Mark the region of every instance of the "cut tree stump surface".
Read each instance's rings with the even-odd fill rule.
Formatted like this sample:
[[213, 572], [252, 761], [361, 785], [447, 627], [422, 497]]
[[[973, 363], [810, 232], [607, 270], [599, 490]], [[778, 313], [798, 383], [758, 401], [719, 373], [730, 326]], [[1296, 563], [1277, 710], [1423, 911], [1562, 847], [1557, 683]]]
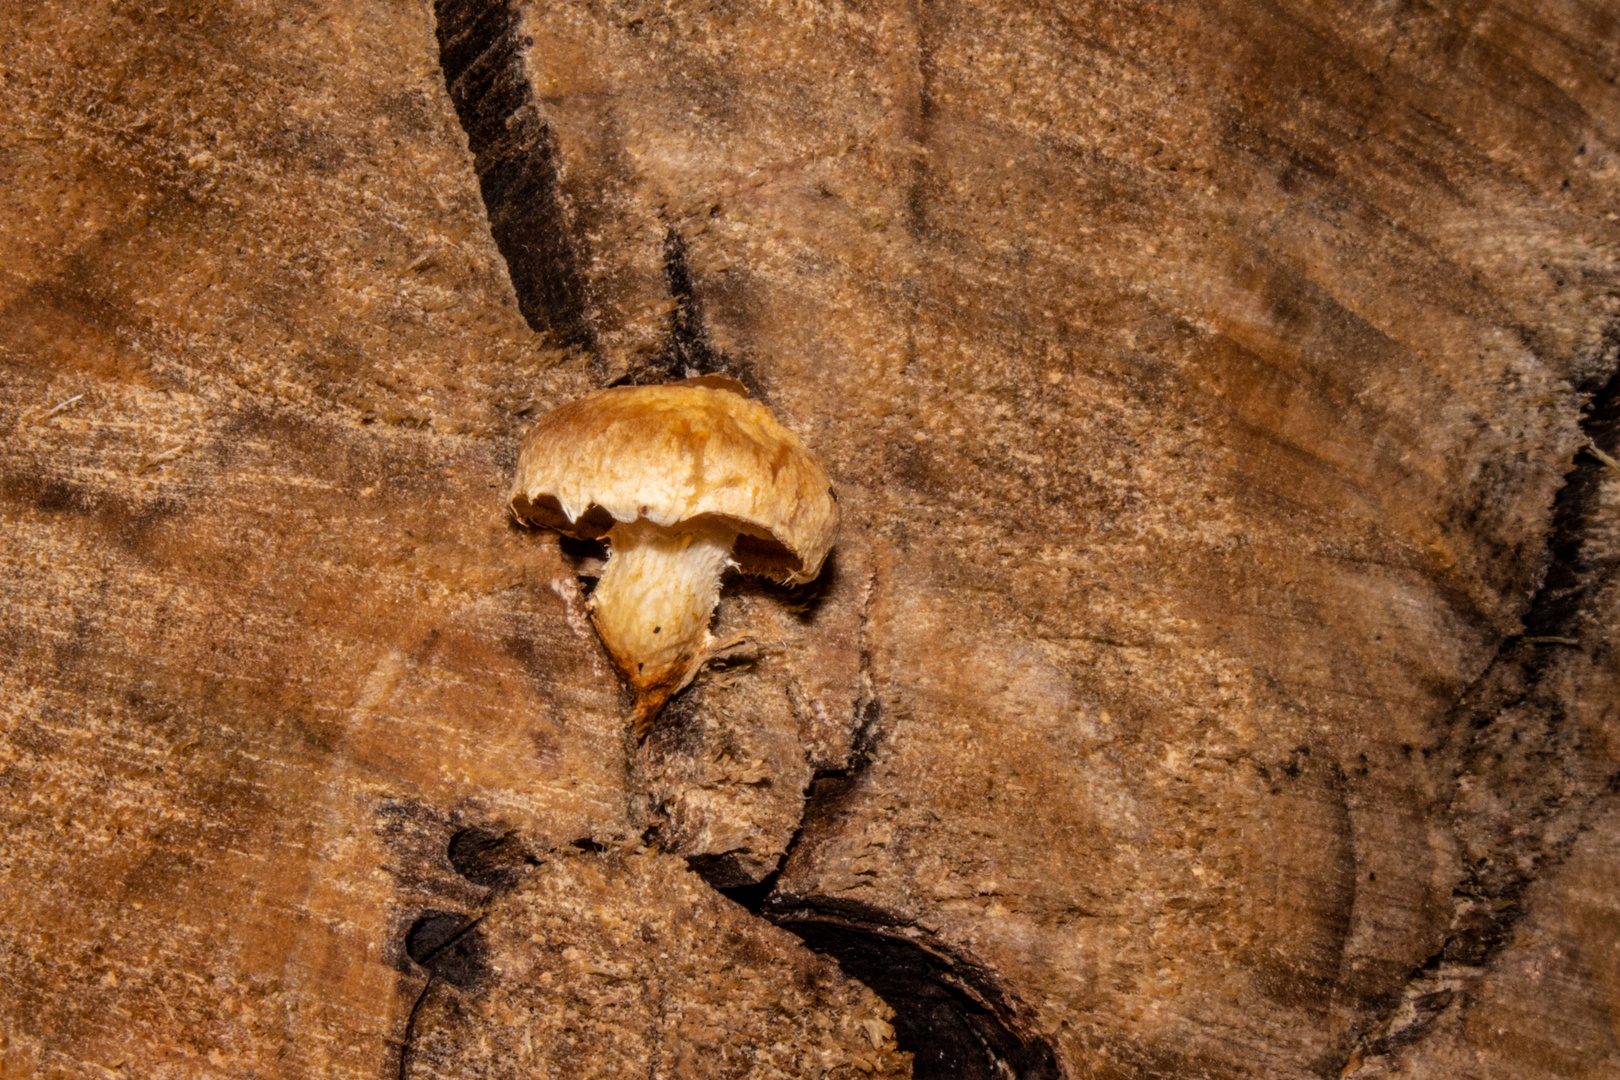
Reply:
[[[1073, 1077], [1610, 1077], [1620, 1070], [1620, 468], [1620, 71], [1620, 8], [1613, 3], [718, 3], [513, 0], [88, 0], [11, 5], [0, 17], [0, 658], [0, 1077]], [[517, 526], [504, 505], [519, 438], [535, 417], [594, 388], [729, 374], [807, 441], [836, 483], [845, 526], [820, 581], [795, 589], [728, 577], [714, 631], [756, 644], [670, 702], [644, 745], [627, 732], [629, 698], [588, 621], [590, 548]]]

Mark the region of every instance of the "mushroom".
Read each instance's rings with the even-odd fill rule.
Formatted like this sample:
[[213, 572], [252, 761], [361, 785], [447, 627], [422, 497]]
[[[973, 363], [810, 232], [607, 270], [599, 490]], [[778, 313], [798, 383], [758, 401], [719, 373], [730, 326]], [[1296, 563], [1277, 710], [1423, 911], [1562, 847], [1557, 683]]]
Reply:
[[732, 379], [710, 376], [667, 385], [618, 387], [591, 394], [544, 414], [524, 438], [509, 505], [520, 521], [583, 539], [606, 539], [610, 554], [588, 606], [606, 648], [635, 691], [634, 732], [641, 739], [666, 700], [689, 683], [717, 648], [709, 629], [724, 571], [730, 567], [792, 585], [816, 578], [836, 536], [840, 514], [829, 479], [799, 439]]

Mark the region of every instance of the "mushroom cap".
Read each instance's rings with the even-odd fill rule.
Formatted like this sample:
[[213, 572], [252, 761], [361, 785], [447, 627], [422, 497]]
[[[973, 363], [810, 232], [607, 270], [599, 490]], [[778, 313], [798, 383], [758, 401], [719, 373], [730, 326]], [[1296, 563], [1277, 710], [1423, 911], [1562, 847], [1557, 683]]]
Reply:
[[523, 439], [510, 504], [518, 519], [587, 540], [605, 535], [614, 524], [643, 518], [667, 528], [699, 519], [728, 523], [739, 532], [732, 556], [741, 570], [795, 584], [815, 579], [836, 535], [840, 513], [829, 479], [798, 437], [778, 422], [769, 408], [733, 390], [695, 381], [682, 384], [618, 387], [591, 394], [544, 414]]

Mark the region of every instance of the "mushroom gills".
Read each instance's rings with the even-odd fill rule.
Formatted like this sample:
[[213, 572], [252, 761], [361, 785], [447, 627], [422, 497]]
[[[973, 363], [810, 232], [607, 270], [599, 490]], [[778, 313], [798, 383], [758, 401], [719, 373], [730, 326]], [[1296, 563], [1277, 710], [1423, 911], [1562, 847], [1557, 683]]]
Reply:
[[610, 555], [590, 600], [591, 614], [602, 640], [636, 692], [635, 725], [637, 738], [643, 737], [652, 720], [666, 700], [692, 680], [713, 642], [708, 628], [718, 601], [721, 575], [733, 564], [732, 547], [739, 532], [721, 521], [698, 519], [670, 529], [640, 518], [615, 524], [606, 536]]

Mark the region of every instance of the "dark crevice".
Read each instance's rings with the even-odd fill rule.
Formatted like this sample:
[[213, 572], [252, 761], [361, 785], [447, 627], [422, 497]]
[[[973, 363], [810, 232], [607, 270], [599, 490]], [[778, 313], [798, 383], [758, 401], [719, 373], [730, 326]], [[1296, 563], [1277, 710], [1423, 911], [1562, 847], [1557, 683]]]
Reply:
[[523, 53], [533, 42], [519, 36], [519, 13], [502, 0], [435, 0], [441, 68], [461, 125], [468, 137], [493, 238], [506, 263], [521, 312], [533, 330], [550, 333], [558, 343], [592, 352], [596, 344], [586, 309], [584, 283], [560, 192], [554, 138], [532, 103], [532, 92], [524, 73]]
[[[825, 769], [818, 773], [818, 778], [828, 779], [854, 777], [865, 771], [872, 762], [881, 733], [881, 705], [875, 696], [868, 695], [857, 703], [856, 714], [857, 726], [852, 736], [849, 763], [844, 769]], [[868, 663], [863, 656], [863, 665]]]
[[897, 1048], [913, 1055], [913, 1080], [1063, 1080], [1065, 1073], [1049, 1040], [1037, 1030], [1032, 1012], [1003, 987], [989, 969], [916, 928], [862, 903], [823, 897], [794, 900], [777, 893], [777, 873], [756, 885], [717, 889], [740, 905], [796, 935], [807, 947], [836, 961], [845, 974], [867, 986], [891, 1007]]
[[754, 882], [746, 861], [747, 851], [729, 851], [725, 852], [689, 855], [684, 858], [688, 867], [718, 892], [753, 910], [749, 904], [743, 902], [743, 897], [753, 897], [766, 894], [780, 872], [776, 870], [759, 882]]
[[[791, 613], [798, 622], [805, 625], [811, 624], [836, 588], [843, 566], [839, 551], [835, 547], [828, 555], [817, 578], [805, 583], [789, 585], [765, 576], [729, 570], [725, 580], [725, 589], [729, 596], [769, 598], [774, 604]], [[771, 557], [764, 544], [754, 547], [760, 560]]]
[[412, 1043], [415, 1033], [415, 1027], [419, 1013], [435, 981], [434, 975], [430, 972], [429, 976], [422, 989], [417, 996], [408, 1016], [400, 1046], [399, 1063], [399, 1080], [406, 1080]]
[[608, 385], [615, 386], [655, 384], [711, 376], [720, 376], [740, 383], [747, 394], [758, 400], [765, 400], [763, 389], [751, 365], [739, 358], [726, 355], [714, 347], [702, 309], [685, 239], [674, 227], [666, 228], [662, 255], [666, 291], [675, 304], [670, 319], [668, 338], [659, 355], [638, 364]]
[[494, 889], [508, 888], [530, 868], [537, 865], [539, 861], [513, 833], [502, 834], [475, 826], [462, 829], [453, 835], [448, 844], [447, 855], [452, 865], [461, 876], [477, 885]]
[[597, 572], [585, 573], [586, 568], [596, 571], [597, 567], [605, 562], [608, 556], [607, 544], [601, 540], [580, 539], [564, 533], [558, 533], [559, 548], [564, 558], [583, 576], [595, 577]]
[[1057, 1080], [1064, 1075], [1050, 1042], [1034, 1027], [1032, 1015], [1005, 990], [989, 970], [911, 927], [897, 926], [880, 911], [854, 910], [850, 904], [796, 906], [767, 912], [774, 922], [799, 936], [808, 946], [833, 958], [847, 974], [869, 986], [896, 1011], [893, 1021], [898, 1047], [913, 1054], [913, 1080]]
[[[1620, 558], [1605, 543], [1589, 544], [1600, 527], [1602, 488], [1609, 466], [1593, 454], [1579, 453], [1554, 504], [1547, 570], [1524, 618], [1524, 632], [1504, 641], [1497, 655], [1452, 713], [1447, 746], [1454, 786], [1450, 814], [1461, 849], [1470, 853], [1453, 894], [1453, 916], [1442, 945], [1410, 977], [1401, 994], [1377, 1024], [1362, 1035], [1345, 1070], [1349, 1072], [1418, 1040], [1451, 1005], [1466, 995], [1470, 978], [1502, 951], [1522, 916], [1525, 890], [1567, 856], [1593, 802], [1620, 778], [1588, 776], [1579, 766], [1579, 735], [1571, 715], [1577, 683], [1570, 665], [1604, 643], [1588, 640], [1588, 614], [1602, 589], [1620, 579]], [[1612, 457], [1620, 440], [1620, 371], [1611, 366], [1608, 382], [1591, 398], [1580, 427], [1590, 444]], [[1620, 352], [1620, 323], [1605, 336], [1606, 347]]]
[[474, 918], [460, 913], [431, 911], [417, 919], [406, 933], [406, 950], [411, 959], [428, 970], [428, 978], [409, 1012], [400, 1045], [399, 1076], [402, 1080], [407, 1076], [411, 1050], [419, 1014], [435, 984], [441, 980], [463, 989], [482, 981], [488, 974], [485, 945], [477, 929], [482, 917]]
[[811, 949], [833, 959], [848, 976], [866, 985], [893, 1009], [897, 1047], [913, 1055], [913, 1080], [1059, 1080], [1066, 1075], [1050, 1042], [1035, 1027], [1032, 1014], [984, 965], [936, 940], [932, 935], [871, 905], [841, 898], [792, 896], [781, 890], [782, 874], [807, 836], [833, 826], [873, 762], [882, 733], [882, 712], [877, 696], [867, 693], [857, 703], [851, 750], [845, 767], [817, 770], [810, 784], [801, 821], [777, 870], [757, 884], [730, 885], [720, 856], [689, 857], [688, 864], [720, 892], [748, 910], [794, 933]]
[[418, 918], [406, 934], [406, 950], [411, 959], [429, 971], [431, 976], [463, 988], [474, 986], [487, 975], [486, 946], [477, 928], [482, 919], [455, 912], [430, 911]]
[[[1566, 637], [1579, 630], [1580, 614], [1596, 581], [1593, 567], [1583, 553], [1592, 515], [1598, 511], [1601, 484], [1609, 467], [1597, 459], [1581, 452], [1554, 505], [1553, 534], [1549, 546], [1550, 566], [1524, 620], [1526, 638], [1547, 637]], [[1620, 433], [1620, 371], [1593, 399], [1581, 427], [1590, 443], [1612, 456]]]
[[676, 379], [727, 373], [721, 359], [713, 347], [696, 299], [696, 290], [685, 241], [675, 229], [666, 231], [664, 252], [666, 285], [670, 296], [676, 303], [671, 325], [670, 339], [665, 351], [664, 366], [669, 378]]

